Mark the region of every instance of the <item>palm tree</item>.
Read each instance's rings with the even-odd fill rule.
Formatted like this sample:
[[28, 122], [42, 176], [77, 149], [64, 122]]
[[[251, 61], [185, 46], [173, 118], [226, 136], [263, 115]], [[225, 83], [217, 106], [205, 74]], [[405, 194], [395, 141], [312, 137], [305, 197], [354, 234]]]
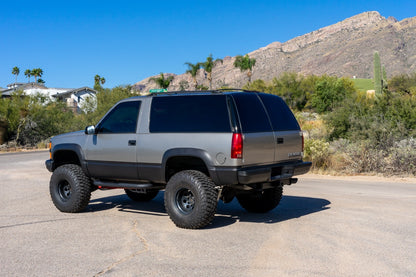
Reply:
[[234, 67], [239, 68], [241, 72], [246, 71], [247, 71], [247, 75], [249, 79], [249, 83], [251, 83], [251, 80], [253, 68], [256, 62], [256, 59], [254, 58], [250, 58], [247, 53], [245, 56], [238, 55], [235, 60], [234, 63]]
[[207, 58], [205, 62], [201, 64], [207, 74], [207, 78], [209, 82], [209, 88], [211, 91], [212, 87], [212, 71], [215, 66], [217, 62], [221, 62], [222, 64], [223, 60], [221, 59], [217, 59], [214, 61], [211, 53]]
[[37, 77], [41, 77], [43, 74], [43, 70], [39, 68], [36, 68], [31, 71], [31, 75], [35, 77], [35, 82], [37, 82]]
[[12, 70], [12, 74], [15, 75], [15, 85], [17, 82], [17, 76], [19, 75], [20, 71], [20, 70], [16, 65]]
[[200, 70], [201, 64], [199, 63], [194, 64], [187, 62], [184, 64], [188, 66], [188, 71], [187, 69], [186, 73], [190, 73], [193, 79], [194, 83], [195, 91], [197, 88], [197, 78], [196, 78], [199, 68]]
[[102, 88], [101, 84], [102, 85], [106, 82], [105, 78], [100, 76], [100, 75], [96, 74], [98, 75], [95, 75], [94, 80], [94, 89], [97, 90], [102, 89]]
[[170, 76], [165, 79], [164, 74], [161, 72], [159, 77], [154, 77], [150, 78], [150, 80], [155, 82], [159, 87], [163, 89], [167, 89], [169, 86], [171, 82], [174, 78], [174, 76]]
[[32, 71], [30, 69], [26, 69], [24, 73], [27, 78], [28, 78], [28, 82], [30, 83], [30, 78], [32, 75]]
[[99, 85], [100, 83], [100, 81], [101, 77], [97, 74], [96, 76], [95, 74], [94, 81], [95, 81], [95, 85]]
[[37, 83], [41, 84], [45, 84], [45, 81], [44, 80], [39, 78], [37, 81]]

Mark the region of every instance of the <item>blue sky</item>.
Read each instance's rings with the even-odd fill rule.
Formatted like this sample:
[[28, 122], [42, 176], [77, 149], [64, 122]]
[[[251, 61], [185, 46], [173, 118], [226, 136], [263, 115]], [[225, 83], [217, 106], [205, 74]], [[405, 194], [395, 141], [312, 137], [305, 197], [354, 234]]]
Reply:
[[131, 84], [150, 76], [165, 72], [181, 74], [186, 71], [185, 61], [194, 63], [205, 60], [211, 52], [215, 58], [245, 54], [276, 41], [284, 42], [293, 38], [335, 23], [365, 11], [378, 11], [384, 17], [393, 16], [399, 20], [416, 16], [416, 2], [412, 0], [396, 1], [374, 0], [364, 1], [296, 1], [268, 1], [262, 0], [244, 1], [213, 0], [197, 1], [124, 1], [87, 1], [16, 1], [0, 0], [0, 87], [5, 87], [16, 79], [10, 72], [15, 65], [20, 68], [19, 82], [27, 82], [24, 73], [25, 69], [42, 68], [44, 72], [43, 78], [47, 87], [75, 88], [85, 86], [93, 87], [93, 79], [96, 74], [107, 78], [104, 87]]

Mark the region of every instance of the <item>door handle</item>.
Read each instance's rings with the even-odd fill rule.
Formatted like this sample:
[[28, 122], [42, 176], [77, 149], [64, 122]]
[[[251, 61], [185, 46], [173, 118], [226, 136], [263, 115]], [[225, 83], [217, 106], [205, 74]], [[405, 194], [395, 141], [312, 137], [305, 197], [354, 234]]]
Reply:
[[277, 144], [283, 144], [284, 142], [284, 138], [277, 138]]
[[129, 146], [135, 146], [136, 144], [136, 140], [129, 140], [128, 143]]

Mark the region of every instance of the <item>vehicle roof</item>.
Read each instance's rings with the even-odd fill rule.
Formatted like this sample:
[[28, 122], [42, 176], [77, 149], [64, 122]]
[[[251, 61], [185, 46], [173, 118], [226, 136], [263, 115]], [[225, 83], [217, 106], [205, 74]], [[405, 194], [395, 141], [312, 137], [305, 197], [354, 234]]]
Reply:
[[206, 95], [225, 95], [239, 93], [261, 93], [263, 92], [247, 90], [239, 89], [220, 89], [216, 90], [196, 91], [179, 91], [161, 92], [151, 93], [144, 95], [138, 96], [134, 96], [126, 99], [133, 99], [148, 98], [158, 96], [185, 96]]

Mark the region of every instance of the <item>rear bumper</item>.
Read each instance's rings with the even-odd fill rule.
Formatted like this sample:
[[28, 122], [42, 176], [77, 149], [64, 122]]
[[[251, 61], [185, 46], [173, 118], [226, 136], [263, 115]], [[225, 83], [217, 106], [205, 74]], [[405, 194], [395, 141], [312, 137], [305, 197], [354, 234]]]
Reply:
[[267, 165], [247, 167], [233, 168], [215, 168], [216, 178], [217, 179], [216, 183], [223, 185], [235, 185], [240, 184], [244, 185], [249, 184], [274, 182], [284, 180], [288, 180], [294, 176], [304, 174], [309, 171], [311, 166], [311, 162], [298, 161], [298, 162], [283, 163]]

